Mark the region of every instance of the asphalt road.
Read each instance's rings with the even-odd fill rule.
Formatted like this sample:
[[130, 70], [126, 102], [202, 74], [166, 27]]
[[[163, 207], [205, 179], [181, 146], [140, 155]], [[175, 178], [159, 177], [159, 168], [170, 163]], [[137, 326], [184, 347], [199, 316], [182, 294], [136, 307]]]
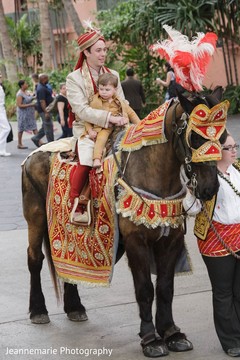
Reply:
[[[0, 308], [0, 360], [14, 359], [19, 360], [32, 359], [36, 360], [49, 359], [71, 360], [78, 359], [90, 359], [139, 360], [144, 358], [140, 347], [138, 310], [135, 300], [132, 280], [125, 256], [115, 267], [111, 288], [90, 288], [79, 286], [82, 301], [87, 310], [89, 321], [82, 323], [73, 323], [68, 320], [62, 309], [62, 304], [57, 305], [46, 262], [44, 264], [42, 274], [42, 284], [50, 317], [52, 323], [45, 325], [34, 325], [30, 322], [28, 312], [29, 282], [29, 275], [27, 267], [27, 225], [22, 215], [21, 196], [21, 163], [24, 159], [35, 147], [31, 140], [29, 134], [24, 135], [24, 144], [28, 146], [28, 150], [18, 150], [16, 144], [16, 124], [13, 124], [15, 136], [15, 140], [9, 144], [7, 150], [12, 152], [12, 156], [7, 158], [0, 157], [0, 175], [1, 179], [0, 198], [1, 207], [0, 226], [0, 260], [1, 268], [0, 277], [1, 285]], [[194, 350], [186, 353], [170, 353], [168, 359], [185, 360], [224, 360], [229, 358], [222, 350], [215, 333], [212, 317], [211, 292], [209, 280], [195, 241], [192, 230], [193, 221], [189, 220], [186, 241], [190, 256], [192, 261], [193, 271], [191, 275], [175, 276], [175, 293], [173, 305], [175, 322], [187, 335], [194, 345]], [[228, 119], [228, 128], [240, 144], [240, 135], [239, 126], [240, 116]], [[57, 130], [55, 134], [59, 135], [59, 125], [55, 124]]]

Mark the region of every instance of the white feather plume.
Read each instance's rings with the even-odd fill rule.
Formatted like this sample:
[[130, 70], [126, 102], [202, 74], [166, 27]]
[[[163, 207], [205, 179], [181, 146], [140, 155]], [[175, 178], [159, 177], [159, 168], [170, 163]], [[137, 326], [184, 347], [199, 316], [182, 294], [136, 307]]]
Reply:
[[210, 33], [205, 34], [200, 32], [190, 41], [187, 36], [182, 34], [178, 31], [167, 25], [162, 26], [169, 35], [168, 39], [158, 42], [152, 46], [152, 49], [158, 51], [161, 57], [166, 59], [174, 69], [177, 82], [181, 84], [185, 88], [190, 91], [198, 91], [202, 90], [202, 85], [205, 73], [206, 73], [206, 67], [215, 50], [217, 38], [216, 34]]
[[91, 31], [101, 32], [99, 31], [101, 30], [93, 26], [92, 20], [90, 19], [86, 19], [88, 20], [84, 20], [83, 23], [85, 27], [85, 30], [88, 31], [90, 30]]

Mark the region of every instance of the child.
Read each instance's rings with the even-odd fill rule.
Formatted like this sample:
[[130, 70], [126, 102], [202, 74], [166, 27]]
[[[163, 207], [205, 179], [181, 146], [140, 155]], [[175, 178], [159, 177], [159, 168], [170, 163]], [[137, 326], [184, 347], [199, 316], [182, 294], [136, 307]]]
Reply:
[[[118, 78], [111, 73], [105, 73], [100, 75], [98, 81], [98, 91], [92, 98], [90, 102], [90, 106], [95, 109], [101, 109], [109, 111], [113, 115], [121, 115], [129, 119], [132, 123], [136, 124], [140, 122], [139, 118], [132, 108], [127, 104], [126, 100], [119, 99], [116, 95], [116, 91], [118, 83]], [[93, 153], [93, 167], [99, 169], [101, 168], [104, 149], [108, 139], [114, 128], [108, 128], [106, 129], [89, 123], [85, 123], [85, 131], [78, 140], [81, 144], [81, 140], [87, 137], [95, 142]], [[88, 218], [85, 213], [83, 214], [77, 212], [75, 213], [77, 207], [79, 194], [78, 185], [80, 182], [78, 169], [78, 165], [71, 180], [70, 201], [74, 203], [73, 210], [71, 214], [71, 221], [76, 223], [82, 219]]]
[[[137, 115], [133, 110], [127, 103], [126, 101], [120, 99], [116, 96], [116, 92], [118, 81], [117, 77], [111, 73], [104, 73], [99, 77], [98, 84], [98, 92], [93, 97], [92, 101], [90, 102], [90, 106], [95, 109], [101, 109], [106, 110], [112, 113], [112, 115], [122, 115], [128, 118], [132, 123], [136, 124], [140, 122], [140, 120]], [[106, 129], [89, 123], [85, 123], [85, 127], [86, 131], [85, 136], [88, 135], [90, 139], [94, 140], [95, 142], [93, 157], [93, 168], [100, 168], [102, 160], [104, 149], [106, 145], [108, 139], [113, 130], [113, 128]]]

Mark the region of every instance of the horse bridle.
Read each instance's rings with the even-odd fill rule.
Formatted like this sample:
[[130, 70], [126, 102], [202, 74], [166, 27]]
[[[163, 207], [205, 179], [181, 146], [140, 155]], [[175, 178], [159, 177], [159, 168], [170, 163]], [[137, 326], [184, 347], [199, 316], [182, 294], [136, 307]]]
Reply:
[[[197, 185], [197, 177], [195, 173], [191, 174], [192, 170], [192, 154], [190, 149], [186, 141], [185, 135], [188, 124], [189, 114], [184, 111], [179, 119], [177, 119], [177, 107], [181, 104], [178, 100], [174, 105], [173, 111], [172, 122], [173, 143], [173, 147], [177, 156], [179, 161], [184, 164], [185, 173], [188, 179], [187, 183], [189, 188], [190, 188], [195, 192]], [[205, 165], [211, 166], [217, 164], [213, 161], [204, 161], [206, 162], [198, 163], [198, 166]]]

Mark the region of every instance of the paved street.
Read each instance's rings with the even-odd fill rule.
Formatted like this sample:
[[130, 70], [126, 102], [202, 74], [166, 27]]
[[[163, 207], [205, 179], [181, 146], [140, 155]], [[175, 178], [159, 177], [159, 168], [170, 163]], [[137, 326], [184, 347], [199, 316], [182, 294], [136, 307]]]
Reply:
[[[144, 359], [139, 343], [139, 320], [138, 311], [135, 301], [132, 280], [125, 257], [116, 265], [111, 288], [89, 288], [79, 285], [79, 290], [83, 303], [86, 307], [89, 320], [83, 323], [75, 323], [68, 320], [62, 309], [62, 303], [58, 306], [55, 297], [46, 262], [42, 272], [42, 284], [50, 317], [52, 323], [45, 325], [34, 325], [30, 322], [28, 313], [29, 277], [26, 252], [27, 246], [27, 226], [22, 214], [21, 201], [21, 171], [20, 164], [24, 159], [35, 147], [30, 139], [31, 135], [25, 133], [23, 141], [30, 149], [24, 150], [18, 150], [16, 144], [16, 123], [14, 125], [15, 141], [9, 144], [6, 150], [12, 152], [12, 156], [8, 158], [0, 157], [0, 175], [1, 179], [0, 198], [1, 205], [0, 210], [0, 260], [1, 266], [0, 279], [1, 283], [0, 310], [0, 360], [14, 359], [19, 360], [32, 359], [36, 360], [49, 359], [71, 360], [84, 358], [92, 360], [110, 358], [116, 360], [137, 360]], [[172, 353], [167, 357], [173, 360], [221, 360], [230, 359], [222, 351], [213, 326], [210, 284], [203, 262], [199, 254], [192, 230], [193, 223], [191, 219], [188, 223], [188, 229], [186, 241], [193, 267], [193, 273], [185, 276], [177, 276], [175, 280], [174, 315], [175, 322], [188, 336], [193, 343], [195, 350], [185, 353]], [[240, 145], [239, 116], [228, 119], [228, 127], [236, 140]], [[55, 133], [56, 137], [60, 134], [59, 125], [55, 123], [57, 129]], [[30, 355], [20, 354], [26, 348]], [[37, 353], [37, 349], [41, 350], [42, 354]]]

